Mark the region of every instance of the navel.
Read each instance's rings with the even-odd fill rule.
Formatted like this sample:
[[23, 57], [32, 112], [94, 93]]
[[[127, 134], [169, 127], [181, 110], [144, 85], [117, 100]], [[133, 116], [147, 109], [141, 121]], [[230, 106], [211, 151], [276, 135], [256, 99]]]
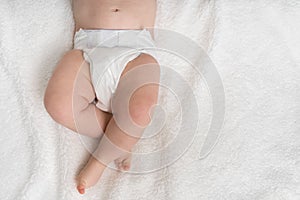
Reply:
[[111, 12], [119, 12], [121, 10], [117, 8], [115, 8], [111, 10], [113, 11]]

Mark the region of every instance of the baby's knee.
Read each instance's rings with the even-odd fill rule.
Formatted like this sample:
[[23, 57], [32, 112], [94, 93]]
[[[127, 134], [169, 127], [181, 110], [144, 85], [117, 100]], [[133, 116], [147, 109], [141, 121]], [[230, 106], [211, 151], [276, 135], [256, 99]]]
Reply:
[[153, 107], [156, 105], [156, 100], [152, 98], [153, 99], [134, 100], [129, 104], [129, 112], [131, 120], [136, 124], [140, 126], [145, 127], [151, 122], [152, 112]]
[[58, 95], [52, 94], [51, 92], [47, 92], [44, 97], [44, 106], [46, 110], [52, 119], [58, 123], [63, 124], [67, 124], [70, 118], [72, 118], [72, 113], [69, 107], [70, 106], [66, 104], [63, 98], [59, 98], [61, 97]]

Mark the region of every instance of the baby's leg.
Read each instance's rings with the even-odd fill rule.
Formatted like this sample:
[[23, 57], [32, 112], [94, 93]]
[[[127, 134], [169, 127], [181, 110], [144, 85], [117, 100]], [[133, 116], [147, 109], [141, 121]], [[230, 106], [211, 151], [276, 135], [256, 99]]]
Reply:
[[[140, 56], [128, 63], [121, 76], [119, 84], [116, 91], [116, 101], [115, 110], [113, 107], [114, 114], [107, 125], [105, 133], [102, 138], [98, 147], [91, 157], [88, 163], [80, 173], [78, 187], [83, 194], [86, 187], [87, 188], [95, 184], [102, 174], [102, 169], [100, 163], [107, 164], [119, 157], [124, 155], [129, 152], [139, 139], [143, 131], [150, 122], [152, 118], [149, 116], [151, 107], [157, 103], [159, 83], [159, 66], [154, 58], [146, 54], [141, 54]], [[137, 81], [129, 82], [125, 80], [128, 78], [123, 76], [129, 72], [132, 72], [129, 79], [147, 79], [158, 84], [150, 84], [142, 86], [136, 85], [138, 89], [128, 98], [125, 97], [128, 92], [128, 88], [132, 87]], [[127, 111], [128, 107], [125, 107], [126, 103], [129, 100], [129, 117]], [[123, 127], [119, 127], [120, 124]], [[141, 70], [136, 70], [138, 68]]]
[[111, 117], [111, 114], [104, 112], [99, 109], [92, 103], [95, 98], [95, 93], [91, 81], [89, 69], [89, 64], [84, 61], [81, 50], [72, 50], [67, 52], [57, 66], [48, 84], [44, 98], [44, 104], [46, 109], [50, 115], [55, 121], [72, 130], [81, 134], [93, 137], [100, 137], [104, 131], [107, 124]]
[[[67, 53], [58, 64], [48, 84], [44, 98], [44, 104], [46, 109], [50, 115], [55, 121], [72, 130], [81, 134], [93, 137], [100, 137], [105, 130], [107, 124], [111, 117], [111, 114], [104, 112], [99, 109], [92, 103], [95, 99], [95, 94], [93, 86], [92, 86], [88, 63], [85, 62], [81, 50], [72, 50]], [[103, 171], [105, 169], [105, 165], [98, 164], [97, 167]]]

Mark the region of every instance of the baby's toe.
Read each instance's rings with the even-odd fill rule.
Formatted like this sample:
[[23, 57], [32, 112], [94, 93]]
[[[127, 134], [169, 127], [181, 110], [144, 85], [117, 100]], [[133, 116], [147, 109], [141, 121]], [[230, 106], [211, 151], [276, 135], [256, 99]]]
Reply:
[[124, 171], [128, 171], [130, 168], [130, 164], [124, 164], [123, 163], [122, 168]]
[[117, 166], [117, 169], [121, 170], [122, 162], [123, 161], [116, 160], [114, 161], [116, 168]]
[[130, 169], [131, 165], [131, 157], [128, 158], [124, 160], [123, 159], [122, 165], [122, 169], [126, 171], [128, 171]]
[[80, 183], [77, 187], [77, 189], [80, 194], [84, 194], [85, 192], [85, 185], [81, 184]]

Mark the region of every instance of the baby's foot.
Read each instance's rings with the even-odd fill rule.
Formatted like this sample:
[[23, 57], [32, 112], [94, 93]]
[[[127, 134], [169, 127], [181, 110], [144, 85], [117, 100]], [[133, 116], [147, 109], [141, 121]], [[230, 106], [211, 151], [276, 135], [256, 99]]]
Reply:
[[132, 153], [129, 153], [125, 155], [120, 157], [114, 161], [115, 163], [115, 164], [119, 170], [129, 171], [128, 170], [130, 169], [131, 163]]
[[97, 182], [100, 178], [104, 170], [107, 166], [103, 164], [96, 159], [92, 156], [91, 156], [88, 162], [84, 168], [81, 171], [77, 178], [77, 189], [80, 194], [84, 194], [86, 189], [96, 184]]

